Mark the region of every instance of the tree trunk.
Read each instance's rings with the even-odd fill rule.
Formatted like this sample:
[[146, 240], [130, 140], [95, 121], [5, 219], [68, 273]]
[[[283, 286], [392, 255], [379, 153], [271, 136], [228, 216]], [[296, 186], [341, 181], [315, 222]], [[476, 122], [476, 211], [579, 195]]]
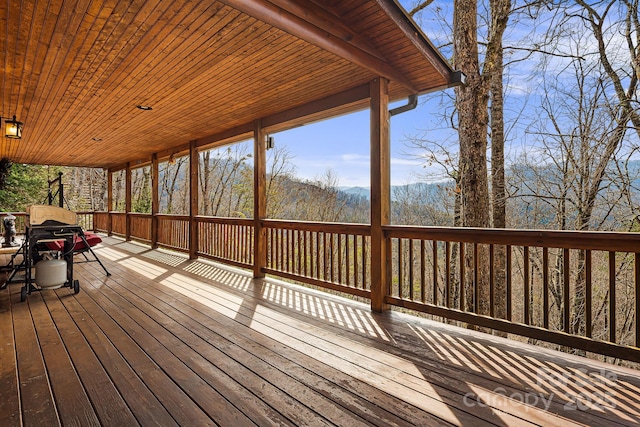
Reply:
[[[460, 155], [459, 165], [462, 218], [463, 226], [485, 228], [490, 226], [487, 158], [488, 102], [488, 94], [479, 67], [477, 33], [477, 2], [473, 0], [454, 0], [454, 66], [467, 75], [467, 85], [456, 87], [456, 103], [459, 119], [459, 133]], [[486, 315], [489, 311], [488, 264], [488, 254], [485, 247], [478, 250], [478, 292], [479, 312]], [[473, 307], [474, 288], [473, 253], [468, 253], [465, 259], [467, 275], [464, 285], [466, 298], [466, 309]]]
[[[492, 17], [492, 21], [488, 61], [485, 65], [485, 72], [490, 72], [490, 83], [491, 103], [490, 107], [491, 123], [491, 141], [492, 217], [494, 228], [506, 228], [506, 206], [504, 154], [505, 137], [504, 133], [503, 62], [503, 51], [502, 40], [511, 7], [511, 0], [491, 0], [490, 5]], [[507, 315], [506, 270], [506, 246], [497, 246], [494, 253], [495, 270], [494, 285], [494, 317], [506, 319]]]

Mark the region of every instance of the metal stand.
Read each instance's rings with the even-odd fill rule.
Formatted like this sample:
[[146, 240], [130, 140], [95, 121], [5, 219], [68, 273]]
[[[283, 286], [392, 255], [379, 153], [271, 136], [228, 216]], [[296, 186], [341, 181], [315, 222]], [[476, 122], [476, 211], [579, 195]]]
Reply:
[[82, 228], [77, 225], [63, 225], [45, 224], [47, 225], [28, 226], [25, 230], [25, 240], [22, 246], [25, 272], [24, 284], [21, 290], [21, 301], [26, 300], [27, 295], [30, 295], [33, 291], [42, 290], [34, 286], [35, 279], [32, 275], [32, 268], [42, 259], [41, 252], [51, 252], [46, 246], [47, 241], [55, 241], [64, 240], [64, 245], [61, 254], [62, 258], [66, 263], [66, 275], [67, 281], [62, 285], [65, 287], [73, 288], [74, 293], [78, 293], [80, 289], [78, 280], [73, 280], [73, 270], [74, 236], [82, 234]]
[[[74, 252], [81, 253], [85, 259], [84, 263], [85, 262], [98, 262], [99, 264], [105, 272], [106, 275], [109, 276], [111, 275], [95, 253], [92, 249], [85, 236], [84, 231], [83, 231], [77, 235], [83, 242], [86, 247]], [[85, 254], [86, 250], [90, 252], [95, 259], [91, 260]]]

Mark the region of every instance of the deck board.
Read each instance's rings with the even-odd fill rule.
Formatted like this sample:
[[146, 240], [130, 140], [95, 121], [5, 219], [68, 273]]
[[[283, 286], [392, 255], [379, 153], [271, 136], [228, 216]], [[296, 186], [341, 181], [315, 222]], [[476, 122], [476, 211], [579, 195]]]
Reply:
[[19, 302], [19, 283], [0, 293], [0, 385], [3, 391], [0, 406], [0, 425], [329, 425], [428, 426], [453, 425], [635, 425], [640, 417], [640, 372], [396, 313], [372, 314], [366, 305], [268, 279], [252, 280], [248, 273], [115, 239], [106, 237], [96, 251], [113, 275], [107, 277], [97, 263], [75, 263], [74, 271], [81, 284], [81, 293], [74, 295], [66, 288], [31, 293], [26, 302]]

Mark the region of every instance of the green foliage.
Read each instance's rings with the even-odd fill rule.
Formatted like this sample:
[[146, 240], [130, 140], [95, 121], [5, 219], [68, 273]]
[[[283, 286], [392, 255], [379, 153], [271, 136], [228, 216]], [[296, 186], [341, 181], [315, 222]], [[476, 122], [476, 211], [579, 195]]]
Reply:
[[5, 158], [0, 159], [0, 189], [4, 188], [6, 180], [11, 169], [12, 163], [8, 158], [4, 157]]
[[0, 211], [7, 212], [24, 212], [27, 206], [34, 204], [40, 204], [45, 203], [47, 196], [49, 175], [55, 176], [59, 170], [63, 172], [64, 168], [54, 168], [43, 166], [35, 165], [13, 164], [7, 176], [4, 188], [0, 189]]

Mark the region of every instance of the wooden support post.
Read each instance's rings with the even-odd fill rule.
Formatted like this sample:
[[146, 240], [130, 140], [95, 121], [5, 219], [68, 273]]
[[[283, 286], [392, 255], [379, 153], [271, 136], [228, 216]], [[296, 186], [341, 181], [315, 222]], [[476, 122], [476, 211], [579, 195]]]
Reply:
[[152, 155], [151, 172], [152, 180], [151, 203], [151, 212], [152, 216], [151, 223], [151, 247], [154, 249], [158, 247], [158, 233], [159, 223], [158, 219], [159, 207], [159, 165], [157, 152]]
[[190, 172], [189, 177], [190, 199], [189, 224], [189, 259], [196, 259], [198, 250], [198, 231], [196, 217], [198, 215], [199, 203], [199, 193], [198, 189], [199, 173], [199, 154], [196, 145], [196, 141], [191, 141], [190, 144], [189, 158]]
[[261, 222], [266, 216], [266, 134], [262, 126], [261, 120], [254, 121], [254, 255], [253, 278], [263, 278], [265, 275], [262, 270], [266, 265], [266, 252], [267, 248], [266, 241], [266, 234]]
[[371, 309], [380, 312], [389, 308], [385, 301], [385, 297], [388, 293], [390, 280], [389, 274], [390, 272], [387, 257], [390, 255], [382, 227], [390, 223], [390, 139], [388, 105], [389, 101], [388, 90], [388, 80], [381, 78], [371, 81], [371, 98], [370, 102], [371, 120], [370, 124], [371, 146], [371, 239]]
[[107, 210], [106, 208], [107, 214], [107, 233], [110, 237], [112, 234], [112, 223], [111, 212], [113, 208], [113, 172], [110, 170], [108, 170], [107, 175]]
[[129, 214], [132, 210], [132, 181], [131, 164], [127, 162], [127, 166], [125, 172], [125, 229], [126, 227], [125, 236], [125, 240], [128, 241], [131, 239], [131, 218]]

